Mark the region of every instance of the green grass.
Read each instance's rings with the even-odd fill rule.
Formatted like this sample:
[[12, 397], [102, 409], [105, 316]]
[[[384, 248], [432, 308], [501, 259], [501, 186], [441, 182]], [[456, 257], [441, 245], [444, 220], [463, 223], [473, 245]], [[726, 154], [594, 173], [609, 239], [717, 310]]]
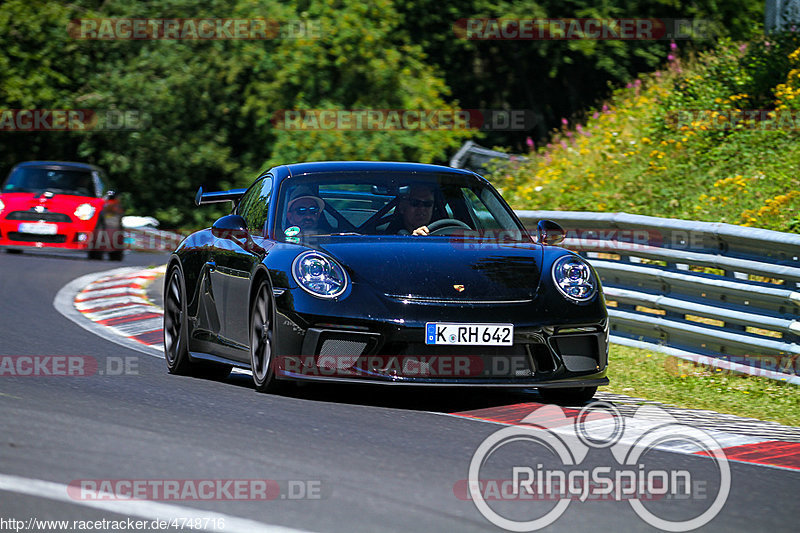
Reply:
[[718, 412], [776, 422], [787, 425], [800, 426], [800, 387], [780, 381], [712, 369], [659, 353], [612, 344], [610, 348], [609, 386], [599, 389], [603, 391], [637, 397], [674, 406], [696, 409], [710, 409]]

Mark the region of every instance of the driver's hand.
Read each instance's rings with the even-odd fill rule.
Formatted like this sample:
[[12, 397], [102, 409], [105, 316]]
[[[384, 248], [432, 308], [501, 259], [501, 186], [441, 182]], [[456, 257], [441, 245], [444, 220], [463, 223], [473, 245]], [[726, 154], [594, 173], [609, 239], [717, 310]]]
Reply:
[[411, 235], [425, 236], [429, 235], [430, 232], [427, 226], [421, 226], [413, 231]]

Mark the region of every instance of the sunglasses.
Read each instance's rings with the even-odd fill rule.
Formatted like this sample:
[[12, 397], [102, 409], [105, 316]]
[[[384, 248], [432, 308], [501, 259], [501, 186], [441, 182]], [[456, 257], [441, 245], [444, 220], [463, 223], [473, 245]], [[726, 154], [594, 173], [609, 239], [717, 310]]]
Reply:
[[320, 211], [318, 206], [310, 206], [308, 207], [301, 207], [293, 209], [292, 212], [298, 214], [302, 215], [307, 213], [310, 214], [316, 214]]
[[431, 208], [434, 204], [434, 200], [421, 200], [411, 198], [413, 199], [409, 199], [409, 203], [412, 207], [417, 208], [422, 207], [427, 208]]

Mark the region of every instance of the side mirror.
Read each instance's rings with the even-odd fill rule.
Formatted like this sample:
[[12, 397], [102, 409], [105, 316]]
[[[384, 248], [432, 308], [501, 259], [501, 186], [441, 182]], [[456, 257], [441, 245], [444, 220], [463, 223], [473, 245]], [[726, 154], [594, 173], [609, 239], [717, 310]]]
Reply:
[[247, 231], [246, 222], [240, 215], [233, 214], [221, 217], [213, 223], [211, 230], [213, 235], [218, 238], [225, 239], [229, 239], [239, 241], [243, 241], [247, 240], [249, 236]]
[[549, 220], [540, 220], [537, 225], [537, 243], [544, 245], [549, 245], [553, 246], [561, 244], [564, 240], [565, 236], [565, 230], [556, 222]]
[[115, 199], [117, 195], [116, 191], [112, 190], [108, 190], [106, 193], [106, 199], [111, 200]]

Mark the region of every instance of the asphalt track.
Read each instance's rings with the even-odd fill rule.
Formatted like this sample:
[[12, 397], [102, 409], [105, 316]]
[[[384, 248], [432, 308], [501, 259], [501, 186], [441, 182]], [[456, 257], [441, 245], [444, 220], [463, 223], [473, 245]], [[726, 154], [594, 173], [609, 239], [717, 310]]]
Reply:
[[[78, 521], [169, 518], [224, 520], [226, 531], [502, 531], [481, 515], [471, 501], [457, 497], [475, 451], [484, 439], [506, 426], [451, 414], [537, 400], [535, 393], [503, 393], [474, 390], [432, 390], [321, 386], [300, 388], [290, 396], [257, 395], [246, 376], [236, 375], [220, 382], [167, 375], [163, 360], [111, 342], [82, 328], [54, 309], [53, 300], [60, 289], [78, 277], [122, 266], [162, 265], [166, 256], [130, 253], [123, 263], [90, 262], [78, 257], [0, 253], [0, 356], [81, 356], [97, 364], [98, 371], [86, 376], [0, 376], [0, 529], [11, 529], [9, 519], [22, 520], [22, 530], [82, 530], [77, 524], [64, 528], [29, 528], [29, 519]], [[730, 493], [721, 511], [701, 529], [705, 531], [796, 531], [800, 471], [730, 462]], [[78, 480], [246, 480], [273, 480], [281, 493], [270, 500], [244, 501], [221, 497], [212, 500], [182, 499], [178, 501], [95, 501], [73, 495], [65, 487]], [[627, 501], [575, 501], [547, 531], [657, 531], [635, 514]], [[705, 457], [651, 449], [647, 454], [647, 468], [690, 471], [694, 479], [715, 479], [717, 463]], [[507, 473], [515, 465], [551, 464], [554, 456], [545, 449], [528, 448], [497, 455], [490, 468]], [[684, 510], [709, 505], [699, 500], [680, 508], [674, 501], [655, 502], [653, 509], [676, 520]], [[594, 449], [580, 466], [587, 469], [614, 465], [610, 454]], [[292, 499], [289, 485], [313, 490], [313, 498]], [[521, 516], [520, 502], [503, 502], [496, 508]], [[128, 365], [127, 372], [117, 372], [120, 361]]]

